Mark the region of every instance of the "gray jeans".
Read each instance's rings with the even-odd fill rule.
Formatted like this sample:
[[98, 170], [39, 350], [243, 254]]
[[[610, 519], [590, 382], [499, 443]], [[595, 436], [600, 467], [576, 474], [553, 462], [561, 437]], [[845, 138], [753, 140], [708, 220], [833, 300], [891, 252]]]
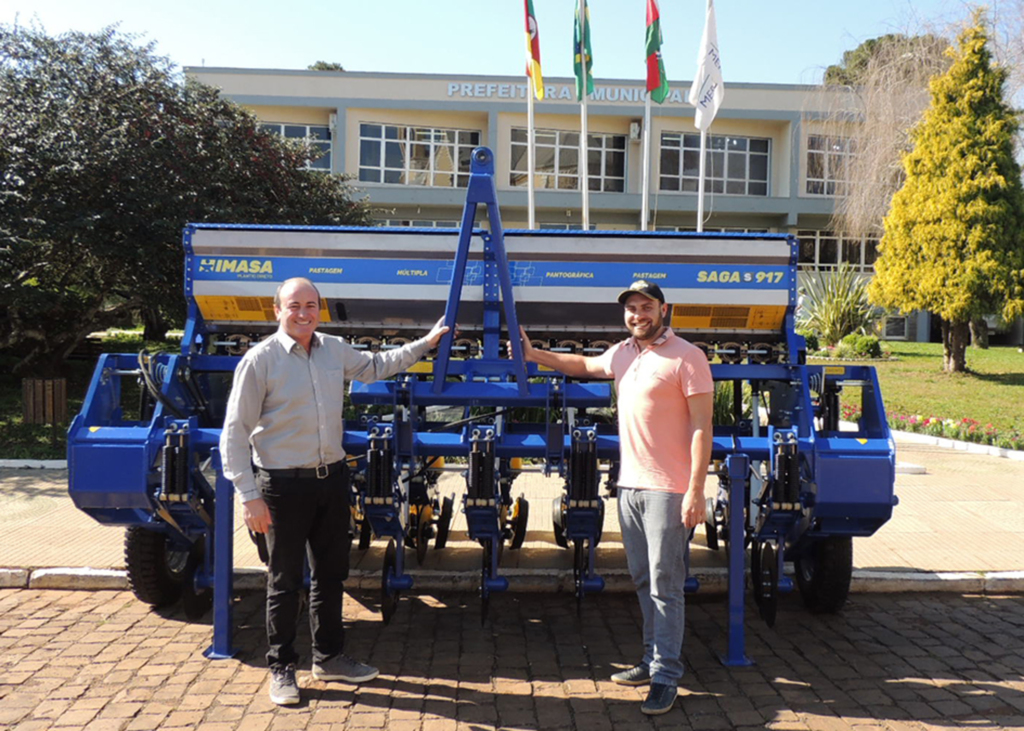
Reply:
[[683, 494], [644, 489], [620, 488], [618, 492], [618, 510], [623, 542], [629, 570], [635, 585], [642, 613], [644, 653], [642, 664], [649, 668], [653, 682], [676, 686], [684, 671], [681, 659], [685, 617], [684, 588], [686, 576], [686, 550], [690, 532], [684, 528], [682, 521]]

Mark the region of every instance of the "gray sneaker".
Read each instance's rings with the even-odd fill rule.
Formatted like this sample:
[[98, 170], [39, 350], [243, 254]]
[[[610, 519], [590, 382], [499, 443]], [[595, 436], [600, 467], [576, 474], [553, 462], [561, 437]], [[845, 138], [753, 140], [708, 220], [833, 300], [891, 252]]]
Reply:
[[648, 696], [641, 706], [641, 711], [647, 715], [659, 715], [669, 712], [673, 707], [675, 703], [677, 695], [677, 686], [658, 683], [652, 683], [649, 690]]
[[649, 667], [639, 664], [626, 670], [615, 673], [611, 676], [611, 680], [616, 684], [630, 686], [640, 686], [648, 684], [651, 679]]
[[272, 675], [269, 693], [270, 700], [277, 705], [292, 705], [300, 703], [300, 692], [297, 684], [296, 673], [294, 665], [288, 665], [284, 667], [271, 668]]
[[379, 673], [377, 668], [356, 661], [343, 654], [340, 654], [321, 662], [314, 661], [312, 668], [312, 675], [314, 679], [322, 681], [342, 681], [350, 683], [362, 683], [376, 678]]

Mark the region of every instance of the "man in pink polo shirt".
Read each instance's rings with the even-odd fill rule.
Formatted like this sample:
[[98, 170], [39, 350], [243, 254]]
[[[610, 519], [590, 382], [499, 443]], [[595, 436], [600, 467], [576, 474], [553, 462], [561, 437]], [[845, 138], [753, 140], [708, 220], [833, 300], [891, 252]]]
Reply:
[[534, 349], [522, 331], [525, 360], [550, 367], [574, 378], [616, 379], [621, 463], [618, 482], [618, 508], [624, 548], [642, 610], [644, 655], [636, 665], [611, 676], [615, 683], [634, 686], [651, 684], [641, 710], [650, 716], [667, 712], [673, 707], [683, 669], [685, 553], [691, 530], [705, 518], [704, 484], [712, 449], [713, 381], [707, 359], [700, 349], [674, 334], [666, 324], [668, 308], [659, 285], [639, 279], [617, 297], [624, 308], [624, 322], [631, 336], [596, 358]]

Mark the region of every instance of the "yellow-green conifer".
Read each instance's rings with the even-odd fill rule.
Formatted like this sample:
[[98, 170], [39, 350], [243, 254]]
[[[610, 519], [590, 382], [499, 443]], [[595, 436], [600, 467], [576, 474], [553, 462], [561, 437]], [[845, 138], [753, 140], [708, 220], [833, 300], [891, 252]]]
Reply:
[[947, 50], [954, 61], [946, 73], [935, 77], [930, 84], [931, 104], [911, 134], [913, 149], [902, 158], [906, 181], [893, 197], [884, 227], [876, 273], [869, 290], [872, 300], [881, 306], [905, 311], [926, 310], [942, 318], [946, 371], [964, 371], [970, 318], [996, 312], [1009, 319], [1024, 312], [1024, 245], [1024, 202], [1020, 167], [1014, 157], [1014, 136], [1018, 125], [1016, 112], [1003, 100], [1007, 70], [994, 64], [989, 51], [983, 13], [976, 11], [972, 25], [959, 35], [957, 46]]

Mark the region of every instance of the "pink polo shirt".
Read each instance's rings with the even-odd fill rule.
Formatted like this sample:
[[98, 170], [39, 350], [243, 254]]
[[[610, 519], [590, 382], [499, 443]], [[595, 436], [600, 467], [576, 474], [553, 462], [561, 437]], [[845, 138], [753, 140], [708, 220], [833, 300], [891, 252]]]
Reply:
[[667, 330], [653, 343], [641, 352], [634, 337], [620, 342], [598, 357], [608, 372], [613, 374], [616, 383], [621, 462], [618, 484], [624, 487], [660, 490], [682, 493], [687, 491], [690, 480], [692, 429], [687, 397], [715, 391], [708, 360], [700, 349]]

